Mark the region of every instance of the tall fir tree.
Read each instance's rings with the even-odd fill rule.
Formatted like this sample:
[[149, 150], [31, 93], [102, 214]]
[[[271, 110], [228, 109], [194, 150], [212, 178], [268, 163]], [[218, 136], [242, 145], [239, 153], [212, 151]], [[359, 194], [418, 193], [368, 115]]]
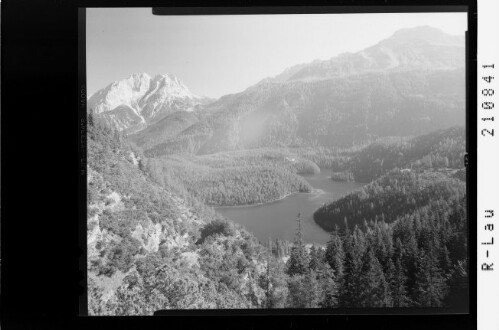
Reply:
[[365, 245], [365, 237], [361, 230], [356, 226], [352, 233], [350, 235], [348, 229], [345, 233], [345, 251], [344, 274], [339, 293], [340, 297], [340, 307], [356, 307], [360, 306], [361, 301], [360, 297], [361, 291], [362, 257], [364, 255]]
[[266, 300], [267, 304], [266, 308], [271, 308], [271, 302], [270, 289], [271, 285], [270, 282], [271, 266], [272, 246], [272, 241], [270, 237], [268, 241], [269, 245], [269, 250], [267, 254], [266, 281], [266, 286], [265, 290], [266, 294]]
[[375, 255], [373, 250], [369, 248], [362, 261], [362, 270], [360, 278], [359, 307], [391, 307], [392, 303], [390, 295], [390, 290], [381, 265]]
[[324, 267], [321, 268], [319, 276], [320, 287], [322, 291], [321, 293], [319, 305], [322, 308], [333, 308], [338, 306], [338, 293], [339, 285], [335, 276], [333, 270], [327, 263], [323, 263]]
[[301, 222], [301, 217], [300, 212], [297, 217], [297, 230], [293, 246], [291, 250], [290, 258], [289, 258], [287, 263], [288, 267], [288, 275], [292, 276], [295, 275], [306, 275], [309, 268], [309, 257], [304, 245], [303, 240]]
[[406, 307], [410, 306], [410, 302], [409, 298], [407, 294], [406, 286], [406, 282], [407, 278], [404, 271], [401, 258], [397, 258], [394, 264], [390, 259], [388, 269], [389, 267], [389, 282], [393, 307]]
[[288, 294], [287, 276], [285, 273], [285, 265], [281, 262], [275, 262], [271, 268], [270, 283], [271, 283], [270, 290], [270, 308], [283, 308], [287, 307], [286, 302]]
[[321, 288], [317, 279], [316, 272], [310, 269], [302, 279], [303, 283], [302, 284], [303, 289], [304, 287], [304, 292], [306, 296], [306, 308], [315, 308], [319, 307], [320, 300], [320, 296], [322, 292], [322, 288]]
[[417, 242], [413, 231], [408, 238], [407, 242], [403, 242], [404, 246], [404, 252], [402, 262], [403, 262], [403, 266], [406, 271], [407, 277], [407, 282], [408, 293], [411, 300], [414, 301], [416, 300], [418, 294], [415, 289], [416, 277], [417, 266], [419, 250], [418, 251]]
[[268, 265], [266, 272], [260, 276], [260, 286], [263, 290], [265, 294], [265, 297], [262, 303], [262, 308], [284, 308], [287, 306], [288, 288], [288, 279], [285, 273], [285, 267], [283, 263], [268, 255], [267, 260]]
[[318, 248], [315, 247], [315, 245], [312, 245], [310, 249], [309, 256], [309, 268], [314, 271], [317, 271], [320, 266], [321, 259], [320, 261], [319, 256]]
[[439, 266], [439, 261], [436, 255], [432, 252], [427, 253], [421, 250], [418, 257], [415, 287], [416, 301], [420, 307], [441, 307], [444, 298], [447, 292], [447, 285], [445, 279]]
[[297, 275], [290, 276], [288, 282], [288, 287], [287, 306], [291, 308], [307, 308], [308, 303], [307, 296], [306, 287], [304, 286], [305, 282], [305, 275], [295, 274]]
[[341, 238], [338, 233], [338, 230], [331, 233], [330, 239], [327, 244], [325, 255], [326, 261], [334, 272], [336, 277], [337, 281], [341, 280], [344, 274], [344, 269], [345, 253], [343, 249], [343, 243]]
[[409, 307], [412, 303], [408, 296], [407, 287], [407, 279], [403, 262], [404, 250], [400, 239], [397, 237], [394, 248], [394, 253], [393, 257], [395, 261], [393, 263], [390, 259], [390, 262], [388, 274], [391, 293], [394, 308], [395, 307]]

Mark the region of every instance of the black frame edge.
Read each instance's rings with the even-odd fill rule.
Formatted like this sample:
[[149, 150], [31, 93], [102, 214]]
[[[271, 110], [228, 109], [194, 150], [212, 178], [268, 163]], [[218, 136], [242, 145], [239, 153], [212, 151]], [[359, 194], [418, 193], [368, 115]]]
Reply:
[[[391, 315], [380, 315], [384, 311], [375, 312], [369, 309], [347, 314], [322, 312], [291, 310], [286, 310], [281, 313], [264, 310], [211, 310], [159, 311], [154, 315], [183, 316], [202, 316], [239, 315], [260, 317], [265, 316], [296, 316], [319, 315], [342, 319], [345, 323], [349, 318], [380, 317], [399, 317], [406, 316], [419, 318], [424, 317], [430, 318], [439, 317], [459, 319], [463, 327], [471, 325], [476, 330], [476, 269], [470, 266], [476, 264], [476, 253], [472, 253], [476, 247], [476, 237], [477, 229], [474, 221], [472, 226], [471, 221], [477, 213], [476, 202], [476, 179], [477, 175], [476, 140], [476, 106], [476, 93], [469, 93], [476, 90], [477, 82], [476, 70], [477, 28], [477, 10], [476, 0], [464, 1], [439, 1], [434, 5], [427, 4], [423, 5], [396, 5], [388, 1], [386, 6], [367, 6], [348, 4], [349, 7], [358, 7], [346, 13], [361, 13], [363, 8], [370, 8], [372, 13], [379, 12], [405, 12], [409, 9], [417, 8], [417, 12], [467, 12], [468, 23], [466, 54], [466, 149], [469, 159], [467, 171], [468, 225], [469, 242], [468, 247], [470, 304], [468, 313], [458, 314], [421, 315], [400, 311]], [[86, 137], [86, 89], [85, 8], [78, 8], [78, 48], [79, 118], [79, 216], [79, 265], [80, 273], [79, 284], [86, 292], [79, 297], [79, 306], [80, 316], [88, 315], [87, 284], [86, 199], [86, 139], [81, 143], [81, 133]], [[199, 2], [191, 7], [176, 7], [172, 2], [169, 7], [152, 7], [153, 15], [189, 15], [262, 14], [265, 10], [267, 14], [316, 13], [345, 13], [339, 8], [349, 8], [344, 6], [280, 7], [210, 7], [204, 2], [205, 7], [199, 7]], [[127, 7], [146, 7], [130, 4], [126, 3]], [[446, 5], [442, 3], [454, 2], [460, 5]], [[125, 317], [133, 323], [134, 317]], [[85, 123], [83, 132], [81, 123]], [[85, 97], [80, 94], [83, 89]], [[101, 7], [97, 4], [91, 7]]]
[[87, 149], [86, 140], [87, 132], [86, 127], [87, 113], [86, 106], [87, 108], [86, 73], [86, 8], [78, 8], [78, 104], [78, 123], [79, 127], [78, 131], [79, 135], [78, 140], [79, 157], [78, 170], [78, 188], [79, 230], [79, 235], [78, 239], [79, 249], [79, 301], [79, 315], [84, 316], [88, 315], [88, 290], [87, 257], [87, 221], [86, 217], [87, 211]]

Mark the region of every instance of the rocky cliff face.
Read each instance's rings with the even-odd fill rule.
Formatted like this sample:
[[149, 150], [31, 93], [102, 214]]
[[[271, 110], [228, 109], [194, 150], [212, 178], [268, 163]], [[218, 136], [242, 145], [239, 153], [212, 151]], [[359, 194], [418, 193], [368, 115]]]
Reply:
[[170, 114], [181, 111], [192, 111], [198, 106], [207, 103], [211, 99], [204, 97], [200, 97], [194, 94], [175, 76], [168, 74], [158, 75], [151, 77], [145, 73], [140, 74], [134, 74], [127, 78], [113, 83], [93, 94], [87, 102], [87, 108], [97, 116], [101, 117], [108, 123], [119, 130], [128, 133], [136, 132], [160, 120]]

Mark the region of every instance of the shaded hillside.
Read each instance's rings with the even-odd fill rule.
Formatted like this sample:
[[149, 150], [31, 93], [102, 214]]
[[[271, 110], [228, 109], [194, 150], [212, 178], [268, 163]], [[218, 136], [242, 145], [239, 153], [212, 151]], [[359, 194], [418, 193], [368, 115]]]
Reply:
[[467, 249], [467, 222], [465, 197], [456, 195], [449, 199], [441, 198], [432, 199], [428, 204], [400, 214], [389, 224], [383, 221], [371, 222], [341, 230], [332, 232], [331, 239], [326, 248], [325, 259], [340, 279], [339, 298], [340, 307], [451, 307], [464, 312], [467, 311], [469, 299]]
[[337, 226], [344, 227], [346, 223], [350, 227], [362, 224], [366, 221], [380, 220], [389, 223], [406, 214], [410, 214], [419, 208], [429, 205], [431, 201], [441, 200], [445, 201], [462, 198], [465, 194], [466, 186], [463, 181], [450, 177], [446, 174], [430, 171], [419, 173], [409, 170], [405, 171], [393, 170], [355, 192], [348, 195], [338, 200], [325, 205], [318, 209], [314, 214], [314, 219], [317, 224], [327, 231], [331, 231]]
[[322, 145], [332, 147], [345, 147], [364, 143], [369, 140], [385, 136], [411, 136], [425, 134], [438, 129], [464, 124], [464, 86], [459, 82], [464, 80], [464, 71], [429, 73], [419, 72], [384, 74], [380, 73], [309, 82], [298, 82], [262, 85], [258, 89], [236, 95], [212, 104], [205, 109], [209, 117], [187, 129], [171, 140], [145, 151], [151, 156], [158, 156], [171, 153], [186, 152], [205, 154], [221, 151], [269, 146], [278, 147], [297, 145]]
[[175, 112], [174, 114], [168, 115], [159, 121], [136, 133], [128, 136], [128, 139], [133, 142], [138, 146], [145, 149], [164, 142], [174, 137], [187, 128], [193, 125], [199, 121], [197, 116], [191, 112]]
[[410, 168], [414, 170], [435, 169], [460, 169], [464, 167], [464, 157], [466, 150], [466, 139], [464, 127], [453, 127], [446, 130], [441, 130], [410, 139], [388, 139], [373, 143], [360, 151], [351, 158], [349, 162], [344, 164], [345, 170], [351, 171], [356, 181], [361, 182], [369, 182], [388, 172], [390, 170], [396, 167], [403, 168]]

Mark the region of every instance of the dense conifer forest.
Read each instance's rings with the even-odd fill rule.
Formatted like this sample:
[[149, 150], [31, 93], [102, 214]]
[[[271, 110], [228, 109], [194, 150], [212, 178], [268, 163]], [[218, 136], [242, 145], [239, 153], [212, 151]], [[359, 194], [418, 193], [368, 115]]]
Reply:
[[314, 219], [320, 226], [329, 231], [333, 230], [336, 225], [346, 223], [351, 226], [362, 225], [365, 221], [380, 220], [391, 223], [399, 216], [412, 212], [437, 200], [448, 201], [454, 198], [464, 198], [466, 191], [465, 182], [455, 178], [451, 178], [446, 174], [438, 172], [429, 172], [417, 173], [409, 171], [402, 171], [395, 169], [357, 191], [331, 203], [325, 205], [315, 212]]
[[191, 193], [205, 203], [211, 205], [226, 206], [245, 205], [263, 203], [277, 200], [294, 192], [310, 192], [312, 188], [299, 174], [315, 173], [320, 171], [319, 167], [314, 163], [306, 159], [297, 157], [286, 151], [272, 150], [259, 150], [251, 152], [232, 152], [201, 156], [187, 155], [176, 155], [158, 158], [149, 158], [145, 166], [148, 172], [152, 174], [158, 183], [168, 182], [175, 178]]

